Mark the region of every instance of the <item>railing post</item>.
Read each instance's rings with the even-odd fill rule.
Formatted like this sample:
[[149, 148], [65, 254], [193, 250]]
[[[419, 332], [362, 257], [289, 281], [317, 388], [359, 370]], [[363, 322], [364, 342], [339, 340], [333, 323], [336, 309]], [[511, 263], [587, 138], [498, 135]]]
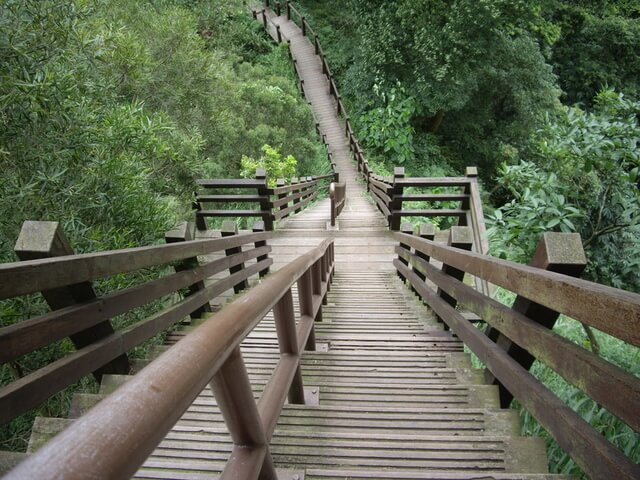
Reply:
[[280, 1], [277, 1], [276, 4], [276, 14], [277, 16], [281, 16], [281, 5]]
[[291, 1], [287, 0], [286, 5], [286, 12], [287, 20], [291, 20], [291, 7], [290, 2]]
[[405, 171], [403, 167], [395, 167], [394, 170], [393, 186], [391, 194], [391, 200], [389, 208], [391, 212], [390, 229], [396, 231], [400, 229], [401, 219], [402, 201], [399, 197], [403, 195], [403, 186], [397, 183], [397, 181], [405, 177]]
[[[452, 247], [459, 248], [463, 250], [470, 251], [473, 243], [473, 235], [470, 227], [453, 226], [450, 229], [447, 245]], [[443, 263], [442, 268], [442, 272], [450, 276], [459, 281], [463, 281], [465, 272], [449, 265]], [[454, 308], [457, 304], [457, 300], [444, 291], [439, 287], [436, 294]], [[448, 329], [448, 327], [445, 322], [445, 329]], [[443, 320], [438, 317], [441, 322]]]
[[[266, 32], [268, 28], [268, 23], [265, 9], [263, 9], [262, 12], [262, 16], [263, 26], [265, 30]], [[266, 1], [265, 3], [267, 3]]]
[[[419, 237], [428, 240], [433, 241], [435, 237], [435, 225], [429, 222], [420, 224], [419, 231]], [[417, 249], [415, 251], [416, 256], [428, 262], [430, 259], [429, 255], [425, 254]], [[426, 277], [423, 273], [414, 266], [411, 270], [420, 278], [424, 281]]]
[[331, 181], [329, 191], [330, 189], [330, 197], [330, 225], [335, 228], [336, 220], [336, 184]]
[[198, 212], [202, 210], [202, 205], [197, 199], [197, 192], [194, 192], [194, 196], [196, 197], [196, 200], [192, 202], [192, 208], [195, 212], [195, 220], [196, 228], [200, 231], [206, 231], [207, 227], [206, 218], [202, 216], [198, 215]]
[[[459, 217], [458, 221], [458, 225], [463, 226], [472, 226], [470, 207], [470, 201], [469, 197], [468, 197], [461, 201], [461, 209], [466, 211], [465, 217]], [[476, 167], [467, 167], [466, 169], [465, 176], [470, 179], [470, 183], [464, 187], [463, 192], [466, 196], [471, 194], [471, 181], [477, 181], [478, 172]]]
[[[14, 250], [18, 257], [22, 261], [70, 255], [75, 254], [59, 223], [47, 221], [24, 221], [21, 230], [15, 245]], [[96, 299], [96, 294], [90, 281], [44, 291], [40, 292], [51, 309], [57, 310]], [[114, 329], [108, 319], [93, 326], [69, 336], [76, 349], [80, 349], [103, 339], [114, 333]], [[130, 367], [127, 355], [123, 354], [93, 372], [93, 376], [100, 383], [103, 374], [129, 374]]]
[[[253, 394], [248, 374], [241, 354], [240, 347], [236, 347], [225, 362], [214, 376], [210, 384], [217, 404], [221, 411], [230, 434], [235, 448], [265, 448], [266, 452], [259, 478], [276, 480], [277, 477], [268, 447], [266, 436]], [[221, 478], [228, 478], [239, 471], [243, 467], [233, 460], [233, 453], [232, 458], [227, 464]], [[244, 473], [240, 473], [241, 476], [233, 478], [244, 478]]]
[[[286, 185], [286, 181], [285, 180], [281, 178], [282, 179], [277, 179], [276, 186], [277, 188], [282, 187]], [[280, 200], [287, 197], [287, 193], [282, 193], [277, 195], [277, 199]], [[284, 210], [287, 208], [288, 204], [287, 202], [279, 207], [279, 210]]]
[[280, 43], [282, 43], [282, 38], [281, 29], [280, 25], [276, 25], [277, 42]]
[[[296, 326], [296, 321], [294, 312], [293, 299], [290, 288], [273, 308], [273, 313], [279, 345], [280, 353], [296, 356], [300, 356], [297, 337]], [[300, 367], [298, 364], [288, 395], [289, 403], [294, 404], [305, 404], [303, 382]]]
[[[404, 258], [399, 252], [398, 257], [399, 261], [405, 265], [410, 265], [408, 260], [410, 251], [411, 251], [411, 247], [406, 244], [400, 243], [399, 245], [401, 249], [407, 250], [407, 258]], [[400, 229], [401, 233], [407, 234], [409, 235], [413, 235], [413, 227], [411, 223], [407, 222], [403, 222]], [[397, 270], [397, 274], [402, 282], [405, 282], [406, 278]]]
[[[238, 234], [237, 224], [232, 220], [227, 220], [223, 222], [221, 233], [222, 237], [226, 237], [236, 235]], [[243, 290], [248, 288], [248, 282], [246, 279], [241, 281], [233, 287], [235, 294], [239, 293]], [[227, 257], [235, 254], [242, 253], [242, 246], [238, 246], [224, 250]], [[243, 262], [238, 265], [233, 266], [229, 268], [230, 275], [242, 270], [246, 267]]]
[[[172, 243], [184, 242], [193, 240], [188, 222], [180, 222], [174, 229], [165, 233], [165, 241], [167, 244]], [[175, 265], [175, 271], [178, 272], [186, 270], [190, 270], [198, 266], [198, 260], [195, 256], [191, 258], [188, 258]], [[207, 301], [207, 303], [190, 313], [191, 319], [199, 318], [206, 312], [211, 312], [212, 310], [210, 305]], [[189, 290], [186, 296], [189, 296], [205, 288], [204, 281], [201, 280], [189, 286]]]
[[[301, 17], [302, 33], [303, 37], [307, 36], [306, 35], [306, 21], [304, 16]], [[317, 55], [317, 52], [316, 53]]]
[[[291, 180], [291, 184], [293, 185], [298, 183], [302, 180], [297, 177], [292, 177]], [[300, 203], [300, 198], [295, 198], [293, 201], [293, 205]], [[295, 209], [294, 213], [298, 213], [300, 212], [300, 208], [296, 208], [298, 209]], [[295, 191], [291, 193], [300, 193]]]
[[[297, 283], [299, 303], [300, 316], [313, 316], [313, 289], [312, 268], [309, 268], [299, 279]], [[314, 351], [316, 350], [315, 341], [315, 329], [312, 327], [309, 337], [305, 346], [305, 350]]]
[[[586, 266], [587, 262], [580, 235], [576, 233], [545, 232], [539, 242], [537, 248], [529, 265], [541, 269], [575, 277], [580, 277]], [[524, 315], [532, 320], [548, 329], [552, 329], [560, 313], [518, 295], [512, 307], [513, 310]], [[493, 340], [526, 370], [530, 369], [535, 359], [531, 354], [492, 327], [488, 327], [486, 331], [487, 336]], [[499, 386], [501, 408], [508, 408], [514, 396], [488, 371], [484, 374], [488, 382]]]
[[[252, 230], [256, 233], [265, 231], [264, 222], [262, 221], [256, 221], [253, 225]], [[258, 241], [254, 243], [255, 248], [259, 248], [267, 245], [266, 239], [262, 241]], [[265, 277], [269, 272], [271, 268], [267, 267], [259, 272], [259, 277]], [[257, 263], [267, 259], [269, 255], [262, 255], [257, 257]]]
[[272, 209], [272, 204], [270, 200], [270, 192], [268, 186], [268, 181], [265, 169], [256, 169], [256, 180], [261, 180], [262, 184], [258, 187], [257, 192], [261, 198], [260, 203], [260, 208], [262, 212], [262, 219], [264, 223], [264, 226], [267, 231], [273, 231], [274, 227]]

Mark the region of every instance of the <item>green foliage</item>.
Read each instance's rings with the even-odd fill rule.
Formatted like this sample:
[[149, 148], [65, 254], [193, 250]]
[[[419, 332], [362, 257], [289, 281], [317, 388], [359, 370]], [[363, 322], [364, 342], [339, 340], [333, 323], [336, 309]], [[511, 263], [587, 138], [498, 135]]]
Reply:
[[552, 172], [545, 172], [529, 162], [523, 162], [515, 166], [502, 165], [499, 171], [499, 183], [513, 199], [486, 217], [489, 228], [487, 232], [490, 239], [497, 240], [492, 247], [493, 255], [523, 263], [527, 263], [532, 256], [541, 235], [548, 231], [576, 232], [574, 221], [581, 219], [584, 213], [566, 200], [566, 195], [570, 193], [568, 186], [560, 183], [557, 175]]
[[441, 134], [448, 146], [460, 160], [458, 167], [475, 163], [489, 172], [501, 159], [497, 146], [503, 144], [518, 144], [528, 136], [543, 112], [554, 106], [557, 95], [553, 76], [528, 28], [535, 22], [541, 23], [536, 2], [484, 1], [460, 0], [447, 4], [426, 1], [376, 2], [352, 0], [353, 16], [360, 21], [357, 55], [344, 83], [348, 86], [347, 93], [357, 93], [362, 99], [357, 110], [366, 112], [367, 108], [362, 103], [371, 99], [361, 93], [369, 91], [374, 82], [394, 86], [398, 81], [415, 101], [411, 122], [419, 136], [428, 132]]
[[600, 1], [596, 2], [558, 2], [558, 6], [549, 13], [550, 21], [559, 28], [561, 33], [557, 41], [552, 46], [550, 59], [559, 78], [567, 103], [581, 103], [590, 107], [595, 94], [603, 88], [608, 87], [623, 91], [628, 95], [637, 99], [640, 91], [640, 7], [637, 2], [619, 2]]
[[[241, 0], [223, 2], [172, 0], [133, 2], [124, 0], [7, 0], [0, 3], [0, 53], [3, 63], [0, 79], [0, 170], [4, 174], [0, 187], [0, 261], [14, 261], [13, 246], [23, 220], [59, 220], [77, 253], [155, 244], [178, 219], [189, 218], [195, 177], [239, 176], [241, 155], [258, 156], [264, 144], [277, 145], [299, 157], [301, 174], [318, 174], [328, 166], [316, 136], [311, 111], [298, 94], [285, 47], [275, 47], [251, 18]], [[95, 384], [86, 379], [0, 429], [0, 446], [24, 450], [34, 415], [65, 415], [73, 390]], [[63, 341], [1, 366], [0, 381], [3, 385], [61, 357], [73, 349], [69, 341]], [[0, 302], [0, 326], [5, 326], [48, 311], [39, 295]], [[162, 269], [151, 269], [131, 275], [120, 276], [95, 284], [99, 293], [126, 287], [161, 276]], [[123, 328], [149, 315], [169, 299], [165, 299], [114, 320], [115, 328]], [[145, 344], [132, 355], [145, 355]]]
[[414, 156], [413, 138], [414, 130], [411, 124], [411, 119], [415, 111], [415, 101], [406, 95], [403, 89], [399, 85], [390, 89], [388, 94], [382, 91], [380, 85], [375, 84], [373, 88], [376, 95], [383, 105], [369, 110], [359, 117], [358, 121], [360, 126], [361, 138], [368, 146], [378, 153], [384, 155], [387, 161], [394, 165], [401, 165], [412, 160]]
[[242, 165], [241, 175], [246, 178], [255, 178], [257, 168], [265, 170], [270, 186], [276, 186], [276, 179], [289, 179], [295, 176], [296, 171], [297, 161], [295, 157], [291, 155], [284, 156], [276, 149], [265, 143], [262, 148], [263, 155], [257, 160], [253, 158], [243, 155], [241, 159], [241, 167]]
[[594, 99], [595, 111], [587, 113], [577, 108], [566, 108], [554, 117], [550, 117], [532, 140], [527, 152], [534, 162], [504, 168], [499, 172], [498, 181], [502, 189], [503, 205], [493, 214], [494, 227], [491, 231], [498, 244], [512, 250], [513, 258], [524, 259], [529, 257], [540, 233], [550, 229], [573, 230], [581, 233], [589, 260], [588, 276], [597, 281], [637, 291], [640, 286], [638, 255], [640, 251], [640, 218], [638, 181], [640, 129], [638, 118], [640, 103], [631, 101], [612, 91], [603, 91]]

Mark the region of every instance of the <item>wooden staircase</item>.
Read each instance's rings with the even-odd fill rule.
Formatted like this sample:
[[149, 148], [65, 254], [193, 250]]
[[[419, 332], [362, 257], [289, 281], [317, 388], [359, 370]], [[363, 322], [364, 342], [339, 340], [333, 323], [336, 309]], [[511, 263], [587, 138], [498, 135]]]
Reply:
[[[338, 269], [324, 309], [322, 322], [315, 324], [317, 351], [304, 353], [302, 365], [307, 405], [287, 405], [283, 410], [271, 444], [271, 452], [281, 479], [460, 479], [483, 478], [537, 479], [562, 477], [548, 474], [544, 444], [541, 439], [520, 437], [517, 411], [499, 409], [497, 387], [483, 384], [483, 371], [473, 369], [460, 341], [437, 321], [429, 308], [420, 303], [392, 271]], [[204, 479], [220, 474], [231, 451], [231, 441], [215, 399], [207, 387], [201, 394], [138, 472], [136, 478], [171, 479]], [[274, 324], [271, 314], [243, 341], [242, 350], [256, 398], [260, 395], [279, 356]], [[130, 378], [122, 375], [105, 375], [99, 394], [77, 394], [73, 401], [71, 416], [76, 418]], [[73, 420], [39, 418], [35, 423], [29, 454], [36, 450]], [[168, 337], [168, 346], [156, 349], [158, 354], [196, 327], [185, 326]]]

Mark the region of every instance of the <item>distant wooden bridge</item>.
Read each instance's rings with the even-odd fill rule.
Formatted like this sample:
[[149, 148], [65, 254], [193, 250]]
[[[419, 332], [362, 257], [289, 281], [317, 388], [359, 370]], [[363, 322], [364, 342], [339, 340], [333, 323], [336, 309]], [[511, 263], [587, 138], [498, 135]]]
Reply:
[[[15, 250], [22, 261], [0, 265], [0, 299], [42, 293], [52, 312], [0, 329], [0, 360], [6, 363], [61, 339], [71, 338], [76, 352], [0, 388], [0, 419], [4, 424], [89, 374], [101, 381], [100, 393], [75, 395], [69, 419], [37, 418], [27, 454], [2, 453], [0, 463], [9, 479], [40, 478], [262, 479], [319, 480], [356, 479], [566, 479], [548, 472], [544, 441], [521, 436], [517, 411], [507, 408], [515, 397], [593, 479], [639, 479], [640, 468], [527, 372], [537, 358], [634, 429], [640, 431], [640, 381], [636, 377], [550, 330], [561, 313], [639, 347], [640, 343], [640, 295], [578, 279], [586, 263], [579, 235], [545, 233], [529, 267], [489, 257], [475, 168], [456, 178], [406, 178], [401, 168], [390, 178], [374, 175], [355, 136], [316, 34], [290, 3], [269, 5], [253, 13], [275, 40], [288, 43], [301, 90], [311, 105], [332, 168], [330, 173], [269, 184], [263, 171], [253, 179], [199, 180], [200, 192], [194, 205], [197, 229], [186, 223], [166, 234], [166, 245], [75, 255], [56, 222], [25, 222]], [[158, 279], [98, 296], [92, 281], [164, 264], [174, 268]], [[166, 306], [130, 327], [114, 331], [111, 319], [163, 298]], [[165, 346], [155, 350], [155, 359], [133, 361], [129, 350], [169, 328]], [[221, 229], [208, 229], [208, 217], [256, 217], [252, 231], [238, 231], [235, 220], [224, 222]], [[416, 231], [403, 217], [445, 217], [451, 226], [441, 232], [425, 220]], [[490, 298], [495, 285], [518, 294], [512, 308]], [[473, 369], [465, 345], [486, 365], [487, 370]], [[316, 200], [321, 189], [330, 190], [330, 197]]]

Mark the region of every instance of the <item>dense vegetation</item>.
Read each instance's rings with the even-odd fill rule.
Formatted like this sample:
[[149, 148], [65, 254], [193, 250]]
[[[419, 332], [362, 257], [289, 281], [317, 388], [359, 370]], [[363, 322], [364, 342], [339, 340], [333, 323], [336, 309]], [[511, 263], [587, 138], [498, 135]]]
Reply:
[[[586, 278], [636, 292], [640, 291], [640, 10], [638, 1], [576, 0], [455, 0], [446, 2], [429, 0], [376, 0], [322, 1], [303, 0], [297, 3], [320, 36], [370, 163], [382, 174], [389, 174], [393, 166], [402, 165], [411, 176], [459, 174], [467, 164], [479, 166], [486, 194], [485, 205], [493, 254], [525, 263], [529, 261], [543, 231], [580, 232], [589, 261]], [[533, 373], [630, 456], [640, 461], [640, 437], [633, 431], [543, 365], [536, 362]], [[560, 334], [588, 348], [639, 376], [640, 350], [564, 317], [555, 328]], [[558, 473], [580, 473], [569, 457], [547, 435], [551, 468]], [[539, 434], [542, 427], [525, 411], [521, 410], [524, 431]], [[513, 296], [500, 291], [497, 298], [510, 304]]]
[[[0, 5], [0, 56], [3, 65], [0, 80], [0, 219], [0, 261], [14, 261], [13, 247], [23, 220], [59, 220], [77, 253], [157, 243], [177, 220], [188, 216], [196, 177], [240, 176], [243, 156], [259, 158], [266, 144], [297, 159], [298, 175], [311, 175], [328, 168], [317, 140], [310, 110], [298, 94], [286, 51], [274, 45], [251, 18], [247, 7], [240, 0], [224, 2], [173, 0], [136, 2], [125, 0], [4, 0]], [[11, 423], [0, 430], [0, 448], [25, 449], [32, 416], [64, 414], [72, 389], [46, 402], [40, 409]], [[4, 385], [69, 352], [70, 343], [65, 341], [1, 366], [0, 381]], [[0, 303], [0, 325], [6, 325], [47, 310], [40, 297]], [[159, 271], [150, 271], [97, 285], [100, 290], [126, 286], [158, 275]], [[116, 327], [123, 327], [137, 318], [131, 316], [116, 319]], [[76, 388], [96, 388], [89, 378]], [[155, 307], [137, 312], [141, 316]]]
[[[485, 188], [493, 253], [526, 263], [542, 231], [580, 232], [589, 258], [589, 279], [640, 292], [639, 124], [640, 106], [640, 7], [636, 0], [454, 0], [447, 2], [428, 0], [305, 0], [298, 3], [320, 35], [370, 161], [381, 174], [403, 164], [411, 176], [457, 174], [467, 165], [479, 165]], [[256, 166], [267, 167], [273, 175], [316, 175], [326, 169], [308, 107], [298, 94], [285, 51], [268, 40], [241, 0], [147, 0], [4, 0], [0, 5], [0, 172], [0, 261], [14, 261], [12, 247], [24, 219], [59, 220], [77, 252], [153, 244], [179, 219], [188, 217], [195, 177], [250, 175]], [[538, 363], [533, 372], [632, 456], [640, 460], [638, 435], [621, 427], [615, 418], [561, 381]], [[563, 319], [556, 329], [639, 375], [640, 353], [596, 331], [589, 336], [574, 321]], [[58, 415], [66, 410], [72, 389], [0, 430], [0, 448], [24, 449], [33, 415]], [[0, 383], [7, 383], [70, 351], [66, 341], [1, 367]], [[34, 298], [0, 303], [0, 326], [44, 311], [42, 300]], [[577, 472], [572, 462], [550, 442], [554, 471]], [[99, 290], [128, 285], [159, 274], [151, 271], [98, 285]], [[526, 430], [540, 428], [522, 411]], [[74, 388], [96, 388], [90, 378]], [[135, 319], [121, 318], [118, 327]]]
[[639, 176], [640, 156], [637, 146], [640, 139], [638, 80], [640, 76], [640, 6], [635, 2], [537, 0], [533, 2], [508, 0], [436, 2], [430, 0], [372, 1], [352, 0], [346, 3], [331, 0], [323, 2], [302, 1], [302, 7], [320, 34], [353, 116], [358, 134], [367, 149], [371, 162], [385, 174], [395, 165], [403, 165], [412, 176], [460, 172], [466, 165], [478, 165], [496, 212], [488, 218], [496, 228], [491, 230], [495, 254], [521, 261], [529, 259], [541, 231], [549, 230], [581, 232], [590, 263], [588, 277], [599, 282], [639, 292], [640, 286]]

